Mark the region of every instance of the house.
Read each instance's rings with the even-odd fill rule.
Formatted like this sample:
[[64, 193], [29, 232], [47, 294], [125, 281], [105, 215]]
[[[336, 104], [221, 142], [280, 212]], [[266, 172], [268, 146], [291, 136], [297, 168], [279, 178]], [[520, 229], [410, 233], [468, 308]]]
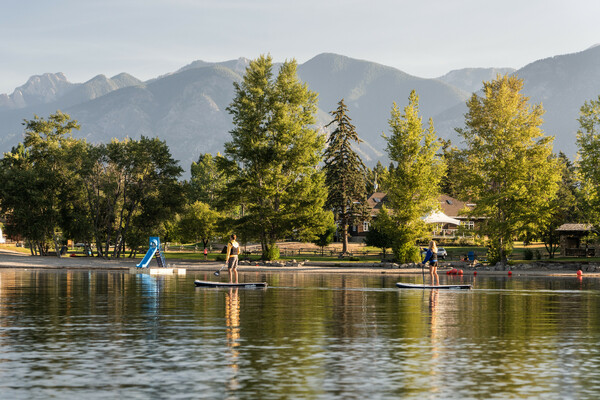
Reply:
[[595, 248], [588, 245], [587, 242], [583, 246], [582, 241], [584, 237], [595, 231], [591, 224], [565, 223], [555, 230], [559, 233], [560, 253], [561, 256], [575, 256], [580, 257], [595, 256]]
[[[475, 204], [458, 200], [447, 195], [441, 195], [439, 198], [440, 208], [441, 212], [445, 218], [432, 220], [432, 224], [434, 224], [433, 233], [433, 238], [451, 238], [459, 236], [464, 237], [473, 237], [468, 232], [474, 230], [477, 223], [484, 219], [468, 217], [464, 212], [474, 208]], [[384, 204], [388, 203], [387, 194], [384, 192], [376, 192], [367, 198], [368, 205], [371, 207], [371, 219], [376, 217]], [[350, 227], [349, 232], [352, 236], [357, 236], [361, 237], [365, 236], [369, 229], [370, 225], [370, 221], [364, 221], [360, 224], [356, 225]]]

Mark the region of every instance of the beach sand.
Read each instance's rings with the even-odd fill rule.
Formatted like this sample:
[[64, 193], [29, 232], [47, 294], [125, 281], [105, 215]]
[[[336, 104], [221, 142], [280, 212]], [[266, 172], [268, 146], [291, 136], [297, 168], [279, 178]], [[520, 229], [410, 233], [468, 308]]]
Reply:
[[[127, 270], [135, 268], [140, 259], [132, 259], [124, 258], [117, 260], [110, 260], [94, 257], [79, 257], [33, 256], [4, 249], [0, 249], [0, 268], [20, 268], [98, 270]], [[323, 262], [313, 262], [307, 261], [285, 266], [277, 263], [269, 265], [240, 261], [239, 272], [261, 272], [320, 273], [352, 273], [401, 275], [422, 273], [422, 269], [418, 267], [400, 267], [396, 264], [363, 263]], [[455, 268], [463, 269], [465, 276], [473, 275], [476, 270], [478, 275], [506, 275], [510, 269], [514, 275], [567, 276], [576, 276], [579, 268], [583, 269], [586, 276], [595, 276], [600, 277], [600, 272], [591, 271], [587, 265], [571, 264], [545, 264], [536, 268], [536, 264], [528, 265], [519, 265], [498, 268], [486, 266], [470, 269], [465, 263], [455, 262], [441, 263], [438, 271], [440, 275], [445, 274], [448, 269]], [[224, 262], [167, 259], [167, 263], [170, 268], [186, 269], [188, 271], [207, 271], [214, 272], [223, 266]], [[153, 268], [158, 267], [154, 259], [149, 266]], [[423, 271], [428, 275], [428, 268]]]

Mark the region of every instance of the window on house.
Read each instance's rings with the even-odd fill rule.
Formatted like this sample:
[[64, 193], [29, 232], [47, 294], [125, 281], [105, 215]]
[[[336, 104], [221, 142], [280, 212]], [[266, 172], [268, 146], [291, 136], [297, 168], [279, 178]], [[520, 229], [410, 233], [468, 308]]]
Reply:
[[474, 229], [474, 221], [461, 221], [460, 224], [461, 225], [467, 229], [471, 230]]
[[364, 232], [368, 232], [369, 230], [369, 223], [368, 221], [364, 221], [363, 224], [363, 230]]

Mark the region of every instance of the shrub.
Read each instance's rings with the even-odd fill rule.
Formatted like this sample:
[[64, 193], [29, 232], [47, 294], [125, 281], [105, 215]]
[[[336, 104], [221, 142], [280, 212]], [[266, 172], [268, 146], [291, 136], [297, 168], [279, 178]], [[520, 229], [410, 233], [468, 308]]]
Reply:
[[533, 251], [529, 249], [525, 249], [523, 253], [523, 256], [524, 260], [532, 260], [533, 258]]
[[411, 243], [404, 243], [399, 246], [393, 248], [394, 255], [396, 260], [402, 263], [413, 262], [418, 262], [421, 260], [418, 247]]
[[266, 260], [276, 260], [280, 258], [280, 252], [278, 246], [274, 245], [272, 245], [267, 253], [263, 255], [263, 258]]

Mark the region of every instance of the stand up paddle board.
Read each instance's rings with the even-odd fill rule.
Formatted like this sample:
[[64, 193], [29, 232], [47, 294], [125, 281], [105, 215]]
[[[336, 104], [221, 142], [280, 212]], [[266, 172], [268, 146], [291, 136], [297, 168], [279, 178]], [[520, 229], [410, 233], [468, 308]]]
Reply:
[[414, 289], [471, 289], [473, 285], [427, 285], [415, 284], [401, 283], [400, 282], [396, 283], [397, 288]]
[[248, 288], [263, 287], [267, 287], [267, 282], [253, 282], [255, 283], [249, 282], [237, 283], [221, 282], [207, 281], [195, 280], [195, 286], [198, 287], [241, 287]]

